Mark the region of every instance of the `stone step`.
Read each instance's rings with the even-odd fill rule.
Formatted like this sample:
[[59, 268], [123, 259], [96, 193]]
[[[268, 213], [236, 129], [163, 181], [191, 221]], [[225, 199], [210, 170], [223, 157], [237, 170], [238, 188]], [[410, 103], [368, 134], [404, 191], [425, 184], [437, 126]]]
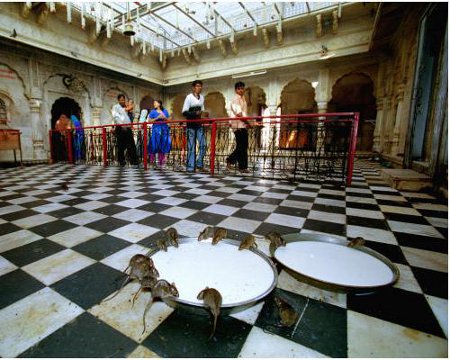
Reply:
[[432, 188], [432, 181], [431, 177], [425, 174], [417, 172], [413, 170], [409, 169], [381, 169], [381, 174], [383, 178], [387, 181], [390, 186], [398, 190], [420, 191], [428, 188]]

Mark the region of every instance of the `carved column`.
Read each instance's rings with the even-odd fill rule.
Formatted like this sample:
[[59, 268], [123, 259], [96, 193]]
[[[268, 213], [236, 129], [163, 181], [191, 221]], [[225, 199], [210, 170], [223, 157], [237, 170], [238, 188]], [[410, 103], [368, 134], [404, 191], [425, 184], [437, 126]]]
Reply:
[[381, 140], [382, 136], [383, 123], [385, 108], [385, 103], [386, 99], [383, 97], [376, 99], [376, 107], [377, 111], [375, 127], [373, 135], [373, 151], [380, 153], [381, 153], [382, 149], [383, 149]]
[[400, 149], [399, 145], [400, 133], [400, 129], [402, 121], [403, 115], [404, 101], [403, 101], [405, 85], [404, 84], [400, 84], [397, 89], [396, 100], [397, 105], [394, 130], [393, 134], [392, 143], [392, 147], [391, 149], [392, 155], [397, 156], [401, 153], [404, 153], [404, 149]]
[[92, 108], [91, 115], [91, 120], [92, 124], [90, 125], [96, 126], [101, 125], [101, 116], [103, 108], [101, 107], [96, 106]]
[[29, 101], [30, 109], [30, 116], [32, 127], [32, 140], [33, 156], [33, 160], [47, 160], [47, 155], [46, 151], [44, 147], [44, 138], [42, 132], [44, 128], [43, 124], [42, 124], [40, 116], [41, 102], [39, 99], [32, 99]]

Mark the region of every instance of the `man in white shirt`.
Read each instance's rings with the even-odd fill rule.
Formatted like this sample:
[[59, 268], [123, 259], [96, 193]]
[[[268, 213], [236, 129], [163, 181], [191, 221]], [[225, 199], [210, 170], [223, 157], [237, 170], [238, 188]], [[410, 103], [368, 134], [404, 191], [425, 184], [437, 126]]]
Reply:
[[125, 166], [126, 162], [124, 153], [126, 148], [132, 165], [138, 166], [138, 161], [137, 157], [135, 144], [132, 131], [130, 118], [129, 117], [126, 106], [126, 99], [124, 94], [119, 94], [117, 98], [118, 100], [118, 104], [114, 105], [112, 109], [113, 124], [118, 125], [115, 129], [116, 134], [117, 138], [118, 154], [118, 160], [121, 167]]
[[[186, 128], [188, 149], [187, 150], [187, 171], [192, 173], [196, 169], [199, 171], [206, 171], [203, 167], [203, 160], [206, 150], [206, 142], [203, 125], [198, 122], [187, 122]], [[201, 119], [202, 115], [206, 117], [210, 115], [204, 112], [204, 98], [201, 94], [203, 84], [201, 80], [195, 80], [192, 84], [192, 92], [186, 96], [182, 110], [182, 114], [186, 117], [187, 120]], [[198, 141], [199, 149], [198, 154], [196, 158], [196, 145]]]
[[230, 117], [233, 118], [230, 122], [235, 135], [236, 143], [236, 149], [227, 157], [227, 169], [231, 170], [233, 165], [237, 162], [239, 171], [242, 173], [249, 173], [248, 166], [248, 132], [247, 127], [248, 123], [247, 120], [240, 120], [239, 118], [247, 117], [247, 104], [244, 96], [245, 88], [245, 84], [240, 81], [235, 84], [235, 96], [231, 102], [230, 111]]

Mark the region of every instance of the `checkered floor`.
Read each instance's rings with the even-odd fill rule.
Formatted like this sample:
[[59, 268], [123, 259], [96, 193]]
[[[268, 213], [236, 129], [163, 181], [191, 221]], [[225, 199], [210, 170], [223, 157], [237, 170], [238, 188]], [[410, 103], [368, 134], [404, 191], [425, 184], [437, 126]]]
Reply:
[[[0, 357], [321, 357], [447, 357], [448, 337], [448, 219], [447, 204], [426, 193], [400, 192], [389, 187], [382, 181], [376, 164], [359, 161], [356, 166], [353, 184], [348, 188], [314, 182], [295, 183], [234, 175], [210, 176], [206, 174], [195, 174], [128, 169], [76, 166], [61, 164], [5, 169], [0, 172]], [[100, 303], [120, 284], [121, 274], [132, 254], [147, 252], [159, 237], [161, 230], [173, 226], [185, 237], [197, 236], [206, 224], [227, 228], [231, 238], [241, 239], [247, 233], [262, 235], [273, 229], [283, 234], [297, 232], [319, 232], [345, 239], [361, 236], [366, 239], [366, 245], [390, 259], [400, 270], [400, 280], [392, 287], [375, 293], [360, 295], [330, 292], [299, 282], [282, 270], [275, 291], [255, 306], [242, 312], [219, 318], [215, 336], [207, 342], [210, 324], [208, 317], [174, 309], [161, 302], [155, 303], [147, 314], [147, 331], [142, 335], [141, 317], [147, 298], [141, 295], [132, 309], [130, 301], [139, 285], [131, 282], [111, 301]], [[273, 298], [276, 294], [287, 299], [302, 316], [295, 329], [277, 326], [277, 313]], [[69, 190], [61, 189], [66, 182]]]

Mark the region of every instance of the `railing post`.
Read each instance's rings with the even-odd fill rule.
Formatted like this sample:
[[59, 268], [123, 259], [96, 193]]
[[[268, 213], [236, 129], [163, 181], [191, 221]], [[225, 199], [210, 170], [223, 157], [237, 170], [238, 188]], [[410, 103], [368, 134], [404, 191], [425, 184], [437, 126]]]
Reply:
[[354, 115], [354, 119], [352, 122], [352, 132], [350, 145], [349, 154], [347, 173], [346, 186], [350, 186], [352, 181], [353, 169], [354, 163], [354, 159], [356, 148], [357, 137], [359, 120], [359, 113], [355, 113]]
[[103, 157], [103, 166], [106, 167], [108, 166], [107, 151], [107, 140], [106, 127], [102, 127], [102, 139]]
[[215, 165], [215, 151], [216, 139], [217, 125], [216, 120], [213, 120], [211, 130], [210, 159], [210, 169], [211, 175], [214, 175]]
[[54, 151], [53, 147], [52, 136], [53, 130], [49, 130], [49, 141], [50, 153], [50, 157], [51, 163], [54, 163], [54, 159], [53, 157]]
[[66, 142], [68, 143], [66, 143], [68, 154], [68, 162], [72, 164], [74, 163], [73, 156], [72, 137], [72, 133], [71, 131], [67, 131]]
[[147, 170], [148, 166], [148, 150], [147, 146], [148, 140], [147, 121], [142, 124], [143, 128], [143, 164], [144, 170]]

